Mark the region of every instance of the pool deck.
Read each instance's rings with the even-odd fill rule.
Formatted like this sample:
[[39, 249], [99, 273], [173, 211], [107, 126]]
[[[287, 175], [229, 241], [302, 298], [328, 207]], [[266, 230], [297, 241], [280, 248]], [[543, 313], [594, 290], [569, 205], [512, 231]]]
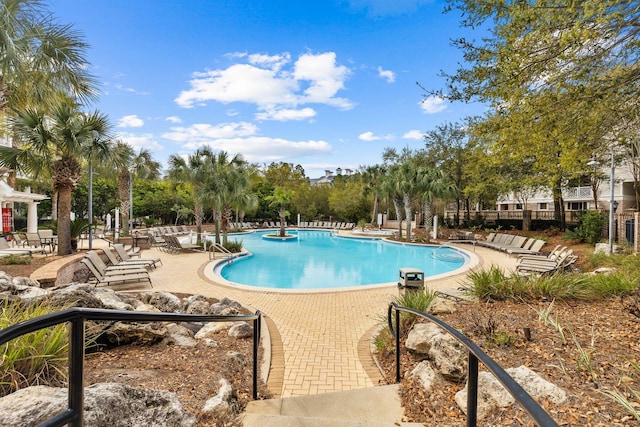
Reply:
[[[397, 285], [364, 289], [305, 292], [273, 292], [267, 289], [241, 289], [216, 282], [208, 253], [186, 253], [170, 254], [153, 248], [144, 251], [143, 256], [160, 257], [164, 264], [152, 272], [153, 290], [180, 293], [198, 294], [219, 299], [226, 297], [237, 301], [244, 305], [261, 311], [269, 328], [271, 363], [269, 372], [268, 387], [276, 397], [289, 397], [355, 389], [377, 385], [380, 378], [378, 371], [370, 355], [370, 339], [386, 314], [388, 305], [398, 294]], [[506, 270], [514, 270], [516, 259], [493, 250], [469, 245], [455, 245], [477, 256], [474, 269], [495, 265]], [[454, 294], [466, 274], [462, 273], [449, 277], [427, 281], [426, 286], [430, 289]], [[112, 285], [115, 291], [152, 290], [145, 284]]]

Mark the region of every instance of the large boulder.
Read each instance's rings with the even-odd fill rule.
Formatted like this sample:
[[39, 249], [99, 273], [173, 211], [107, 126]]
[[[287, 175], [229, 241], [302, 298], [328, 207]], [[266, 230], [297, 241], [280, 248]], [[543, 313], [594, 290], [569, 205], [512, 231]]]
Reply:
[[194, 333], [189, 329], [181, 325], [174, 323], [170, 323], [165, 326], [168, 332], [168, 336], [165, 338], [164, 343], [169, 344], [174, 344], [180, 346], [189, 347], [193, 347], [198, 343], [194, 338]]
[[433, 369], [430, 362], [425, 360], [419, 363], [411, 372], [411, 376], [414, 377], [427, 392], [430, 392], [434, 382], [438, 376], [437, 372]]
[[231, 300], [227, 298], [224, 298], [217, 303], [211, 304], [209, 311], [209, 314], [220, 315], [224, 316], [233, 315], [237, 315], [242, 313], [242, 306], [238, 302]]
[[[196, 424], [195, 417], [183, 409], [176, 395], [169, 392], [145, 389], [137, 389], [126, 385], [113, 383], [100, 383], [85, 388], [84, 411], [84, 425], [95, 427], [144, 427], [148, 426], [169, 427], [190, 427]], [[19, 390], [0, 399], [0, 426], [34, 426], [49, 418], [67, 407], [68, 394], [66, 389], [43, 386], [34, 386]]]
[[231, 327], [228, 332], [228, 336], [240, 339], [253, 337], [253, 327], [245, 322], [236, 322]]
[[[515, 399], [491, 373], [482, 371], [478, 375], [478, 419], [482, 419], [494, 409], [508, 407], [514, 403]], [[559, 387], [545, 380], [536, 373], [524, 366], [516, 368], [509, 368], [505, 370], [528, 394], [537, 399], [545, 398], [556, 404], [564, 402], [567, 397], [565, 391]], [[467, 384], [465, 388], [456, 394], [455, 399], [459, 407], [466, 413], [467, 411]]]
[[182, 308], [182, 303], [180, 299], [176, 296], [170, 293], [166, 292], [146, 292], [141, 295], [140, 298], [141, 301], [146, 304], [152, 305], [159, 309], [160, 311], [168, 313], [180, 312]]
[[226, 379], [221, 379], [219, 382], [220, 386], [217, 394], [206, 402], [203, 408], [203, 413], [217, 416], [223, 418], [231, 413], [232, 409], [231, 403], [235, 398], [235, 393], [232, 387]]
[[406, 348], [418, 354], [427, 355], [431, 348], [433, 337], [442, 333], [441, 328], [433, 323], [429, 322], [427, 323], [418, 323], [413, 326], [409, 333], [405, 343]]
[[453, 336], [444, 333], [440, 333], [433, 336], [431, 348], [428, 353], [429, 358], [433, 361], [433, 365], [442, 376], [451, 381], [459, 382], [464, 380], [467, 374], [468, 356], [468, 352], [465, 347], [456, 340]]
[[215, 338], [216, 335], [222, 331], [227, 330], [233, 326], [234, 322], [207, 322], [195, 335], [195, 339], [204, 339], [208, 338], [210, 339]]
[[135, 344], [148, 345], [154, 344], [163, 340], [168, 336], [167, 326], [156, 322], [146, 323], [116, 322], [111, 327], [104, 331], [104, 336], [110, 344], [115, 345]]

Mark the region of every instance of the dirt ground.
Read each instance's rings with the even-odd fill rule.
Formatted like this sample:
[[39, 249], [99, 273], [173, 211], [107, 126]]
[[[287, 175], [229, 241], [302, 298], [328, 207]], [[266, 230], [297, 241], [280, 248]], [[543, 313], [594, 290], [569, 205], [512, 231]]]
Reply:
[[[460, 303], [456, 313], [441, 316], [443, 320], [464, 332], [503, 367], [526, 366], [567, 391], [569, 398], [566, 403], [557, 406], [546, 401], [541, 402], [559, 425], [582, 426], [636, 426], [640, 425], [622, 406], [602, 392], [618, 391], [632, 399], [632, 390], [640, 390], [640, 375], [633, 365], [640, 363], [640, 320], [631, 308], [639, 303], [618, 298], [599, 302], [555, 302], [550, 315], [561, 328], [551, 326], [540, 320], [540, 313], [549, 307], [550, 301], [474, 303]], [[241, 410], [251, 398], [251, 369], [234, 370], [219, 362], [229, 350], [241, 352], [250, 368], [251, 354], [251, 341], [228, 340], [221, 336], [215, 349], [199, 345], [195, 348], [171, 346], [155, 346], [151, 347], [125, 346], [86, 356], [87, 384], [102, 381], [117, 381], [139, 386], [168, 390], [177, 393], [184, 406], [199, 417], [199, 425], [240, 426], [239, 420], [212, 420], [201, 416], [200, 409], [206, 400], [217, 393], [219, 378], [226, 377], [238, 391], [237, 409]], [[465, 418], [453, 400], [453, 396], [464, 384], [442, 384], [429, 396], [409, 378], [404, 378], [400, 389], [407, 420], [424, 422], [428, 426], [464, 426]], [[518, 407], [495, 413], [479, 424], [497, 426], [526, 426], [533, 425], [525, 412]], [[29, 266], [0, 266], [2, 270], [13, 276], [28, 276], [36, 267], [57, 257], [35, 258]], [[388, 383], [395, 377], [392, 353], [381, 352], [378, 356]], [[407, 351], [402, 350], [402, 373], [411, 370], [419, 361]], [[579, 257], [578, 268], [587, 269], [584, 254], [591, 249], [584, 245], [572, 245]], [[568, 244], [557, 237], [549, 236], [548, 248], [556, 242]], [[265, 387], [260, 385], [260, 398], [269, 397]], [[524, 337], [524, 328], [530, 328], [531, 339]], [[491, 337], [502, 336], [499, 344]], [[640, 408], [637, 398], [634, 405]]]

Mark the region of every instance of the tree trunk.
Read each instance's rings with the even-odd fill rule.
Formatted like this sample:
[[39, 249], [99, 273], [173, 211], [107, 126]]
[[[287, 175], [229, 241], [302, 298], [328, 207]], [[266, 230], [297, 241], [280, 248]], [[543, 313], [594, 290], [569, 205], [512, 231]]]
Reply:
[[425, 202], [424, 205], [424, 219], [426, 234], [426, 242], [429, 243], [430, 239], [430, 232], [433, 222], [433, 213], [432, 206], [431, 202]]
[[52, 208], [51, 217], [54, 221], [58, 219], [58, 208], [59, 192], [55, 187], [52, 192]]
[[129, 171], [125, 170], [120, 172], [118, 176], [118, 190], [120, 202], [121, 226], [123, 236], [129, 234], [129, 221], [130, 201], [129, 199], [130, 195], [129, 191], [130, 187], [130, 176]]
[[196, 202], [194, 208], [194, 214], [196, 225], [197, 239], [197, 243], [200, 244], [202, 240], [202, 228], [204, 213], [202, 205], [198, 202]]
[[215, 242], [219, 244], [221, 243], [220, 234], [220, 228], [221, 216], [220, 212], [214, 209], [213, 211], [213, 215], [215, 228]]
[[460, 210], [461, 200], [458, 196], [456, 199], [456, 211], [455, 224], [458, 229], [460, 226]]
[[403, 234], [402, 229], [403, 216], [402, 203], [402, 199], [394, 196], [393, 199], [394, 209], [395, 209], [398, 222], [398, 239], [402, 239]]
[[281, 206], [279, 214], [280, 216], [280, 237], [285, 237], [286, 234], [285, 231], [286, 211], [284, 207], [285, 206]]
[[[372, 214], [372, 218], [371, 223], [374, 224], [377, 222], [378, 203], [379, 203], [377, 195], [375, 195], [374, 198], [373, 209]], [[378, 226], [381, 226], [383, 224], [378, 224]]]
[[58, 202], [59, 213], [57, 223], [58, 249], [57, 254], [62, 256], [72, 253], [71, 243], [70, 226], [71, 200], [72, 189], [69, 187], [60, 187], [58, 195], [59, 197], [59, 204]]
[[413, 212], [412, 205], [412, 201], [410, 196], [408, 193], [404, 193], [403, 197], [403, 201], [405, 210], [406, 224], [407, 222], [406, 231], [406, 241], [411, 241], [412, 223]]
[[566, 226], [564, 204], [561, 188], [556, 185], [552, 190], [554, 202], [554, 220], [558, 221], [560, 228], [562, 231], [566, 230]]

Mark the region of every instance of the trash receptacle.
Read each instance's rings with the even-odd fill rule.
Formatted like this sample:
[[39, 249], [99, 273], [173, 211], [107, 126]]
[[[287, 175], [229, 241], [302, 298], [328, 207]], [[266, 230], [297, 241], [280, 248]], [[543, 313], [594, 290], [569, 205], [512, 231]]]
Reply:
[[424, 291], [424, 272], [420, 270], [411, 268], [402, 268], [399, 270], [398, 287], [401, 293], [405, 291]]

